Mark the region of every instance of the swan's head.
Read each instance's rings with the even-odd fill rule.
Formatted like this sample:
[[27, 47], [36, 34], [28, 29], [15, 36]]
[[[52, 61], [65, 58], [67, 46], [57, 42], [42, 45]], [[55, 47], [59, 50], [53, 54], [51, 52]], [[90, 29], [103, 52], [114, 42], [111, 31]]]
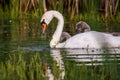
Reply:
[[41, 23], [42, 29], [42, 33], [45, 33], [46, 32], [47, 22], [46, 24], [45, 19], [43, 19], [43, 21]]
[[51, 13], [51, 11], [47, 11], [49, 12], [45, 12], [42, 17], [40, 21], [42, 28], [42, 33], [45, 33], [47, 26], [53, 18], [54, 17]]
[[52, 37], [52, 39], [50, 43], [50, 47], [52, 48], [56, 47], [59, 42], [61, 34], [63, 29], [64, 21], [63, 17], [61, 13], [57, 11], [51, 10], [52, 11], [48, 11], [44, 13], [40, 21], [40, 22], [42, 26], [42, 33], [45, 33], [47, 26], [48, 24], [49, 26], [49, 24], [54, 17], [58, 20], [57, 28], [56, 29]]

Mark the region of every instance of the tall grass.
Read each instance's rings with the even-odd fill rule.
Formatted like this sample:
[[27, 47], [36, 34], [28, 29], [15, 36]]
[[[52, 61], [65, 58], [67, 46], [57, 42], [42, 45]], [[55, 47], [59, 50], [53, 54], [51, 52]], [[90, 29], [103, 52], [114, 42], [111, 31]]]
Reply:
[[19, 0], [12, 0], [14, 1], [10, 1], [10, 17], [13, 18], [17, 18], [19, 14], [19, 9], [18, 4], [19, 6]]
[[[57, 10], [63, 13], [71, 19], [75, 17], [74, 16], [78, 15], [77, 14], [85, 12], [92, 13], [95, 11], [98, 11], [99, 8], [101, 3], [100, 2], [99, 0], [85, 0], [87, 1], [82, 0], [78, 0], [78, 2], [77, 3], [76, 2], [77, 0], [56, 0], [58, 1], [52, 0], [46, 0], [46, 2], [48, 10], [54, 9], [52, 10]], [[38, 17], [42, 15], [40, 14], [43, 14], [43, 0], [24, 0], [26, 1], [20, 0], [14, 0], [10, 1], [10, 3], [7, 3], [6, 1], [5, 5], [11, 5], [8, 7], [6, 7], [5, 11], [3, 11], [8, 13], [10, 11], [10, 14], [12, 18], [17, 18], [23, 16], [21, 17], [25, 17], [25, 15], [30, 15]], [[118, 6], [118, 10], [116, 11], [120, 12], [118, 11], [119, 9], [119, 3]], [[77, 4], [78, 9], [77, 7], [76, 9], [76, 5]], [[3, 8], [1, 7], [0, 7], [1, 9]], [[10, 6], [10, 10], [9, 9]], [[79, 10], [76, 10], [77, 9]]]
[[[64, 16], [65, 21], [76, 21], [74, 22], [82, 20], [89, 22], [92, 21], [91, 23], [93, 24], [96, 23], [96, 19], [105, 24], [105, 25], [105, 26], [109, 28], [108, 26], [110, 26], [109, 23], [114, 23], [116, 22], [116, 19], [120, 24], [119, 19], [119, 5], [118, 3], [118, 8], [116, 16], [118, 17], [112, 16], [112, 18], [108, 18], [110, 19], [106, 21], [105, 15], [99, 12], [98, 10], [100, 5], [100, 1], [94, 0], [85, 0], [87, 1], [82, 0], [78, 0], [78, 12], [77, 12], [75, 4], [76, 4], [76, 0], [56, 0], [58, 1], [52, 0], [47, 0], [46, 2], [48, 10], [56, 10], [61, 12]], [[10, 6], [6, 7], [5, 11], [2, 10], [2, 7], [0, 7], [1, 14], [0, 12], [1, 19], [2, 18], [4, 18], [8, 16], [9, 16], [9, 20], [10, 18], [12, 19], [21, 18], [19, 19], [27, 18], [31, 18], [29, 19], [36, 18], [40, 18], [44, 12], [43, 7], [43, 0], [24, 0], [26, 1], [20, 0], [13, 0], [9, 2]], [[109, 24], [107, 25], [106, 25], [107, 23]], [[95, 26], [93, 25], [92, 25], [93, 27]], [[10, 7], [10, 11], [9, 8], [9, 7]], [[7, 3], [5, 4], [7, 5]], [[4, 14], [4, 17], [3, 16]]]
[[[48, 75], [47, 71], [48, 67], [52, 70], [52, 72], [54, 75], [54, 79], [58, 79], [60, 76], [59, 77], [60, 72], [59, 68], [57, 66], [56, 62], [53, 62], [51, 65], [52, 59], [49, 58], [50, 56], [49, 54], [48, 56], [44, 50], [44, 55], [42, 52], [42, 54], [38, 52], [31, 52], [33, 53], [29, 52], [29, 53], [25, 51], [26, 52], [22, 51], [17, 51], [17, 52], [9, 54], [9, 57], [4, 61], [0, 61], [0, 80], [48, 80], [48, 76], [46, 75]], [[47, 58], [45, 58], [46, 56]]]

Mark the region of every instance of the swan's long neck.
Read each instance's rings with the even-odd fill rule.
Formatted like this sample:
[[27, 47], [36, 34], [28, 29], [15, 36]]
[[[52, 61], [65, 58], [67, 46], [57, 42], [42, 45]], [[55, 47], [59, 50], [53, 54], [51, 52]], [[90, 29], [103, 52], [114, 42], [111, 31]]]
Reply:
[[[52, 15], [59, 20], [58, 21], [57, 27], [52, 37], [52, 38], [51, 42], [52, 40], [58, 42], [60, 41], [60, 39], [62, 32], [64, 24], [64, 20], [62, 15], [60, 13], [56, 12]], [[54, 45], [54, 44], [53, 43], [53, 45]], [[56, 45], [56, 44], [55, 43], [55, 45]]]

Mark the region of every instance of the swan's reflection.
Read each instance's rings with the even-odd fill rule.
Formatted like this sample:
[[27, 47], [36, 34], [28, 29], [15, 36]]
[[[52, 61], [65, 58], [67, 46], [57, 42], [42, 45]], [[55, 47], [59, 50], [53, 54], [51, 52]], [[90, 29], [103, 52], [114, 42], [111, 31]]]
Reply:
[[64, 64], [62, 56], [60, 52], [60, 49], [51, 49], [51, 56], [53, 57], [53, 61], [54, 59], [57, 63], [58, 68], [59, 67], [61, 73], [60, 74], [60, 78], [59, 76], [60, 80], [62, 79], [63, 80], [65, 75], [65, 71]]
[[[51, 49], [51, 56], [53, 57], [53, 61], [54, 59], [57, 63], [57, 67], [58, 66], [61, 72], [60, 71], [59, 79], [61, 80], [61, 79], [63, 80], [65, 75], [65, 69], [63, 59], [68, 61], [72, 61], [70, 60], [77, 62], [76, 66], [77, 65], [80, 65], [78, 66], [85, 64], [83, 65], [90, 66], [94, 66], [99, 65], [110, 64], [116, 60], [117, 60], [118, 64], [120, 63], [120, 49], [118, 48], [114, 48], [112, 49], [98, 49], [100, 50], [96, 49]], [[55, 79], [52, 77], [54, 77], [52, 74], [51, 78], [52, 76], [51, 80]], [[63, 50], [64, 52], [66, 54], [63, 54]]]
[[78, 65], [82, 65], [83, 62], [85, 65], [103, 65], [103, 61], [104, 63], [107, 59], [107, 62], [109, 60], [110, 61], [114, 61], [115, 57], [117, 60], [120, 60], [120, 49], [119, 48], [115, 48], [111, 49], [66, 49], [66, 54], [67, 52], [66, 57], [66, 59], [69, 60], [73, 60], [77, 62], [82, 63]]

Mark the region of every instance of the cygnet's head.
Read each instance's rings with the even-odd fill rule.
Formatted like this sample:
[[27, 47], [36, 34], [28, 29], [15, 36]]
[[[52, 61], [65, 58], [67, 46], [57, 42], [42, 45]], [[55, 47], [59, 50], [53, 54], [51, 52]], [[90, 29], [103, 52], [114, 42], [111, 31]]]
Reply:
[[77, 34], [78, 33], [87, 32], [91, 30], [89, 25], [85, 22], [83, 21], [81, 21], [77, 23], [76, 26], [75, 30]]
[[62, 42], [70, 38], [72, 36], [67, 32], [62, 32], [60, 39], [60, 42]]

